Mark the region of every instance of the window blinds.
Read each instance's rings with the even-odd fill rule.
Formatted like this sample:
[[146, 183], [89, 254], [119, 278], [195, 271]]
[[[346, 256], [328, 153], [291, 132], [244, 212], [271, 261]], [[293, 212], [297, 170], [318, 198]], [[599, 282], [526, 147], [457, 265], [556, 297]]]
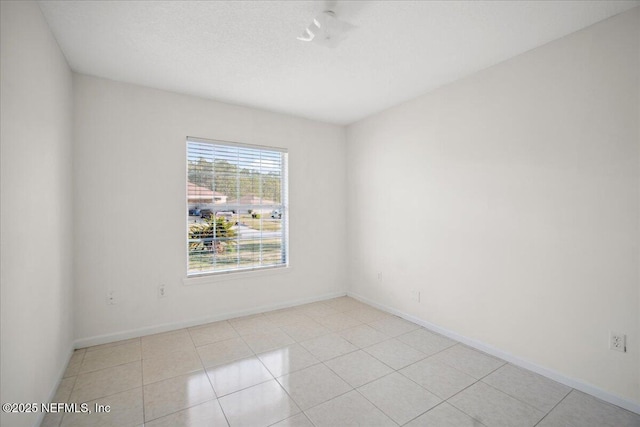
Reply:
[[286, 266], [288, 262], [287, 234], [288, 226], [287, 185], [287, 152], [283, 149], [207, 140], [188, 137], [187, 142], [187, 188], [188, 222], [187, 226], [188, 254], [188, 275], [193, 275]]

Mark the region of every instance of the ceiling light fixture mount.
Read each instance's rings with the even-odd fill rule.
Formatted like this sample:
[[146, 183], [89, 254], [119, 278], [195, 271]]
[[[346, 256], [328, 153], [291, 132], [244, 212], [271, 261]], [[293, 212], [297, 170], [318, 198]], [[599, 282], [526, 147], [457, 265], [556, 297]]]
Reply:
[[315, 17], [309, 25], [297, 39], [306, 42], [313, 42], [327, 47], [334, 48], [340, 42], [346, 38], [346, 33], [356, 27], [348, 23], [337, 18], [335, 12], [331, 10], [326, 10]]

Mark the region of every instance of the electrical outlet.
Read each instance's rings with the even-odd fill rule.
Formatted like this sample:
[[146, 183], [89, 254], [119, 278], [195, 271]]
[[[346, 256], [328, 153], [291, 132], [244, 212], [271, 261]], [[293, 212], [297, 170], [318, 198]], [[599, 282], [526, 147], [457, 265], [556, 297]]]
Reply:
[[166, 285], [162, 284], [158, 286], [158, 296], [159, 298], [163, 298], [167, 296], [166, 289]]
[[116, 294], [114, 290], [109, 290], [107, 294], [106, 301], [108, 305], [115, 305], [117, 302], [116, 298]]
[[610, 332], [609, 347], [610, 349], [622, 352], [626, 352], [626, 335], [614, 332]]

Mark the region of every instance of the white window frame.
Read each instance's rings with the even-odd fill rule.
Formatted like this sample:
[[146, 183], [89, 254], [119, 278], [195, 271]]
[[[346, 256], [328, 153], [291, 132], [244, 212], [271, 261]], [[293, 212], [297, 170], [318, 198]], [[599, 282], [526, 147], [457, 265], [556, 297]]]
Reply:
[[[184, 199], [187, 228], [185, 233], [186, 269], [184, 284], [194, 284], [205, 283], [215, 278], [222, 279], [232, 279], [257, 275], [274, 274], [289, 271], [290, 264], [289, 241], [289, 210], [288, 189], [289, 185], [288, 178], [288, 152], [286, 148], [248, 144], [243, 143], [187, 136], [185, 144], [186, 161], [185, 188], [189, 186], [189, 142], [237, 148], [241, 148], [282, 153], [281, 176], [281, 202], [278, 206], [282, 209], [283, 220], [281, 226], [282, 255], [284, 262], [275, 265], [240, 267], [221, 270], [210, 270], [198, 272], [190, 272], [190, 242], [188, 229], [189, 225], [189, 203], [188, 190]], [[238, 213], [241, 206], [248, 207], [252, 205], [231, 204], [238, 207]]]

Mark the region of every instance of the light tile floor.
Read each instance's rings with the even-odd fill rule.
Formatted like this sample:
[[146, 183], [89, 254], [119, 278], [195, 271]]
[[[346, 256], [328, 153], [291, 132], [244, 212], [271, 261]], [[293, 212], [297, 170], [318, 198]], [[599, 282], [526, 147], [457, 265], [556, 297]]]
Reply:
[[78, 350], [73, 355], [53, 401], [111, 405], [111, 412], [47, 414], [42, 426], [192, 427], [209, 426], [420, 426], [439, 426], [640, 427], [640, 416], [468, 347], [416, 325], [346, 297]]

